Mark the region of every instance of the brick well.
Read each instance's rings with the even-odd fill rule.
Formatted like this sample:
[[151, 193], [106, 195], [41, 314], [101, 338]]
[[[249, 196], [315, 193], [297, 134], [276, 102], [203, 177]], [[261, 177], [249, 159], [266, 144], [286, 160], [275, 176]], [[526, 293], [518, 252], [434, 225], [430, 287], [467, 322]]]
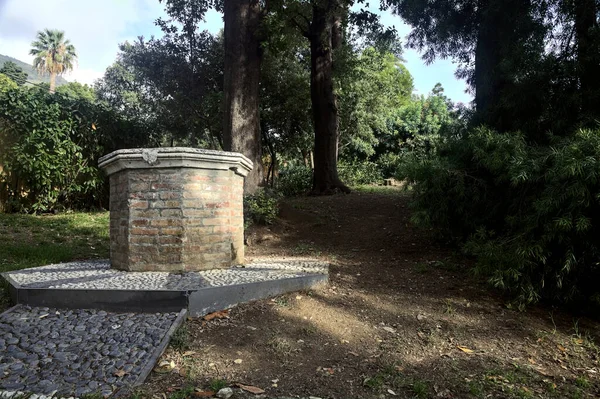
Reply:
[[243, 185], [244, 177], [252, 167], [252, 163], [242, 154], [187, 148], [145, 149], [119, 150], [100, 159], [100, 166], [110, 177], [110, 259], [113, 268], [131, 271], [194, 271], [229, 267], [244, 262], [243, 223]]

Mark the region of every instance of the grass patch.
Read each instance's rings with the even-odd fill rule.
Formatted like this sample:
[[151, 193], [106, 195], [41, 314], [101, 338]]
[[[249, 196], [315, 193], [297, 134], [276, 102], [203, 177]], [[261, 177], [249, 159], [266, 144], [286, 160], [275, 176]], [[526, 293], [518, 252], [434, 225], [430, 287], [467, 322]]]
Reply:
[[173, 348], [179, 351], [183, 351], [189, 349], [189, 334], [186, 323], [184, 323], [175, 331], [171, 338], [169, 345]]
[[209, 383], [209, 389], [214, 392], [217, 392], [222, 389], [228, 387], [228, 385], [227, 381], [219, 379], [212, 379]]
[[407, 189], [397, 186], [390, 186], [368, 185], [360, 185], [351, 187], [355, 192], [359, 193], [378, 194], [400, 196], [407, 195]]
[[[0, 272], [10, 271], [62, 262], [90, 259], [101, 259], [109, 257], [109, 212], [98, 212], [96, 213], [68, 213], [56, 215], [46, 215], [42, 216], [15, 214], [0, 214]], [[5, 308], [8, 303], [5, 286], [0, 285], [0, 307]]]

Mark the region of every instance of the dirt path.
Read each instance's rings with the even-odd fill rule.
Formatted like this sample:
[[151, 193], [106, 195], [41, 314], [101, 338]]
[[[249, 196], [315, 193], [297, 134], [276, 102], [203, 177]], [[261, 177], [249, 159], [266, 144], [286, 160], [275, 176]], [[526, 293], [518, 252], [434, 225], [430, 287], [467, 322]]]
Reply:
[[191, 320], [164, 357], [175, 362], [180, 373], [153, 374], [144, 388], [146, 392], [186, 396], [180, 389], [187, 387], [209, 390], [237, 382], [263, 388], [268, 397], [371, 398], [389, 397], [426, 398], [493, 398], [563, 397], [582, 398], [600, 396], [598, 337], [600, 330], [598, 323], [541, 307], [522, 312], [507, 309], [501, 297], [471, 276], [464, 260], [434, 242], [427, 232], [418, 230], [409, 224], [408, 197], [390, 190], [388, 194], [355, 194], [290, 200], [282, 205], [281, 219], [275, 226], [253, 230], [246, 257], [310, 257], [331, 261], [330, 286], [313, 292], [293, 294], [240, 306], [230, 311], [229, 318], [210, 321]]

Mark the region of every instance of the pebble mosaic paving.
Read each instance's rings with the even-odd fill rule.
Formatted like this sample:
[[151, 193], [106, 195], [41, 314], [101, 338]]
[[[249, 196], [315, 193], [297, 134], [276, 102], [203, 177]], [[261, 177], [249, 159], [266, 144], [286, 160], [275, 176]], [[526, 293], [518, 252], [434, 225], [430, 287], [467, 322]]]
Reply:
[[131, 386], [151, 367], [170, 328], [178, 317], [178, 313], [160, 313], [150, 314], [116, 313], [92, 310], [60, 310], [49, 308], [34, 308], [26, 306], [18, 306], [0, 315], [0, 398], [9, 397], [19, 391], [58, 397], [77, 397], [87, 394], [108, 395], [121, 388]]
[[109, 260], [56, 264], [11, 272], [6, 275], [23, 288], [78, 289], [147, 290], [171, 290], [182, 291], [210, 287], [215, 287], [258, 282], [305, 276], [307, 274], [328, 274], [328, 263], [308, 260], [267, 260], [254, 262], [242, 267], [234, 267], [227, 269], [219, 269], [196, 272], [179, 273], [157, 272], [128, 272], [111, 269]]

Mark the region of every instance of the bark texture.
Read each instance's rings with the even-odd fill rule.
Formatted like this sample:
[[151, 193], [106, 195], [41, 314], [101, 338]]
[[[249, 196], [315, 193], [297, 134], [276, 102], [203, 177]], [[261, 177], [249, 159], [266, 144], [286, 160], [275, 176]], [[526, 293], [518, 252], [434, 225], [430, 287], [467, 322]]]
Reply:
[[585, 116], [589, 118], [597, 117], [599, 113], [598, 104], [600, 100], [600, 47], [594, 37], [595, 32], [597, 35], [598, 25], [597, 16], [598, 8], [596, 0], [575, 0], [574, 4], [575, 22], [575, 29], [577, 44], [577, 55], [578, 71], [580, 78], [580, 85], [582, 106], [582, 110]]
[[311, 49], [311, 93], [312, 109], [315, 133], [314, 162], [314, 172], [312, 193], [316, 195], [331, 194], [337, 191], [350, 192], [349, 188], [339, 179], [337, 167], [337, 152], [339, 123], [337, 102], [333, 84], [333, 48], [341, 44], [341, 24], [340, 15], [344, 10], [337, 0], [324, 0], [313, 2], [312, 19], [309, 34]]
[[224, 72], [224, 111], [223, 144], [225, 150], [242, 153], [254, 162], [254, 168], [245, 179], [244, 188], [245, 194], [253, 194], [263, 182], [263, 175], [259, 110], [259, 84], [261, 61], [261, 54], [260, 41], [258, 34], [261, 17], [261, 9], [259, 0], [224, 1], [224, 43], [225, 49]]
[[55, 93], [56, 83], [56, 79], [57, 75], [55, 72], [51, 72], [50, 74], [49, 91], [51, 93]]

